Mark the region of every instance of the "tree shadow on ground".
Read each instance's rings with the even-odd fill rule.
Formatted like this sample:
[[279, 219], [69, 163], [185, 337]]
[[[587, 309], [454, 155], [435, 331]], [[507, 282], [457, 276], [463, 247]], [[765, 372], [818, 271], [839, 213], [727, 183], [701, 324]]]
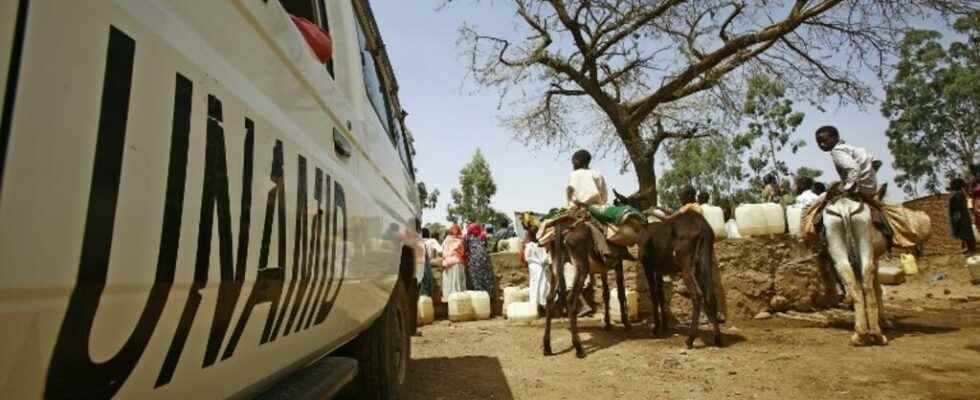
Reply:
[[472, 399], [493, 399], [510, 400], [514, 398], [500, 362], [497, 357], [477, 356], [464, 356], [460, 357], [439, 357], [410, 360], [406, 377], [407, 399], [434, 399], [439, 398]]

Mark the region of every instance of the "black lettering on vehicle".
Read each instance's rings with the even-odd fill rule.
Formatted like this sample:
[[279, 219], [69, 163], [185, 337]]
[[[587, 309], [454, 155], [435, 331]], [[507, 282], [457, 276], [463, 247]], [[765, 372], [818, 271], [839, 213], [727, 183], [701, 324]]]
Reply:
[[48, 398], [82, 397], [87, 398], [105, 398], [113, 396], [127, 379], [145, 350], [165, 307], [175, 274], [182, 215], [190, 126], [192, 82], [180, 75], [176, 76], [172, 133], [165, 204], [156, 275], [139, 319], [126, 341], [116, 354], [102, 362], [95, 362], [89, 353], [94, 320], [107, 280], [123, 160], [135, 51], [135, 40], [116, 28], [110, 27], [93, 171], [77, 278], [54, 348], [46, 380], [44, 396]]
[[[201, 365], [203, 369], [233, 356], [256, 305], [271, 304], [258, 346], [275, 340], [281, 331], [284, 336], [324, 323], [338, 296], [347, 270], [348, 217], [344, 189], [318, 166], [314, 166], [313, 198], [317, 206], [310, 222], [308, 207], [308, 165], [306, 157], [297, 154], [296, 226], [292, 272], [286, 298], [281, 299], [286, 278], [286, 203], [284, 142], [276, 140], [272, 153], [270, 178], [274, 185], [268, 193], [255, 282], [231, 335], [227, 335], [243, 290], [249, 257], [255, 142], [255, 123], [245, 116], [238, 242], [233, 242], [226, 138], [221, 100], [209, 94], [200, 216], [193, 279], [185, 302], [182, 311], [154, 387], [161, 387], [172, 381], [198, 314], [211, 266], [211, 250], [216, 230], [220, 280], [215, 307]], [[175, 74], [174, 109], [160, 242], [154, 281], [139, 318], [128, 338], [115, 355], [101, 363], [93, 360], [90, 353], [94, 320], [106, 287], [121, 181], [136, 48], [135, 40], [116, 28], [110, 27], [93, 169], [77, 278], [51, 359], [45, 387], [45, 398], [110, 397], [118, 393], [143, 355], [165, 309], [175, 279], [182, 222], [193, 109], [193, 82], [181, 74]], [[270, 266], [270, 248], [274, 235], [277, 239], [277, 252]]]
[[[270, 309], [265, 324], [260, 344], [264, 344], [270, 341], [273, 324], [278, 308], [283, 287], [286, 253], [285, 192], [285, 187], [283, 165], [284, 154], [282, 141], [277, 140], [273, 152], [272, 170], [270, 178], [276, 185], [268, 192], [262, 240], [260, 249], [259, 264], [256, 281], [221, 360], [227, 359], [233, 355], [255, 306], [259, 304], [270, 303]], [[276, 267], [268, 267], [270, 242], [271, 242], [273, 225], [276, 225], [278, 239]]]
[[[303, 302], [303, 306], [299, 321], [297, 325], [297, 331], [301, 329], [308, 329], [311, 324], [314, 311], [310, 313], [310, 310], [315, 310], [316, 306], [310, 307], [314, 299], [318, 298], [317, 294], [321, 286], [321, 278], [325, 276], [325, 271], [321, 272], [320, 259], [320, 242], [321, 236], [326, 238], [329, 234], [329, 226], [324, 219], [323, 201], [323, 172], [318, 166], [315, 170], [314, 183], [314, 198], [316, 202], [316, 213], [314, 216], [311, 243], [312, 255], [309, 260], [308, 268], [311, 272], [312, 285], [309, 290], [307, 298]], [[321, 235], [321, 226], [325, 232]], [[323, 252], [326, 258], [326, 252]]]
[[[348, 225], [347, 221], [348, 217], [345, 194], [343, 188], [339, 183], [335, 183], [334, 188], [333, 227], [334, 233], [330, 249], [330, 274], [320, 307], [315, 319], [315, 324], [318, 325], [326, 319], [333, 306], [342, 286], [345, 277], [347, 262], [347, 243]], [[337, 265], [337, 258], [340, 258], [340, 268], [339, 279], [332, 296], [330, 292], [332, 288]], [[341, 249], [341, 255], [337, 257], [334, 251], [339, 242]], [[343, 219], [339, 221], [344, 228], [340, 229], [338, 223], [338, 217], [342, 211]], [[336, 236], [339, 229], [342, 236], [339, 241]]]
[[[276, 340], [287, 312], [291, 309], [289, 319], [286, 323], [283, 337], [289, 334], [300, 306], [301, 301], [305, 294], [308, 283], [309, 272], [306, 267], [306, 262], [308, 254], [307, 229], [308, 224], [307, 211], [307, 169], [306, 158], [300, 155], [298, 159], [297, 182], [297, 197], [295, 215], [294, 248], [290, 282], [272, 334], [272, 340]], [[294, 291], [298, 292], [294, 301]]]
[[237, 262], [232, 256], [232, 241], [229, 186], [225, 136], [223, 126], [222, 102], [216, 96], [208, 95], [208, 116], [206, 134], [204, 171], [194, 280], [190, 288], [185, 306], [169, 350], [155, 384], [156, 388], [170, 382], [182, 353], [202, 299], [200, 291], [207, 283], [210, 266], [214, 221], [217, 212], [219, 247], [220, 282], [214, 317], [202, 367], [206, 367], [214, 363], [220, 350], [220, 346], [229, 326], [244, 281], [250, 225], [251, 189], [254, 140], [254, 125], [247, 119], [243, 159], [242, 195], [241, 202]]

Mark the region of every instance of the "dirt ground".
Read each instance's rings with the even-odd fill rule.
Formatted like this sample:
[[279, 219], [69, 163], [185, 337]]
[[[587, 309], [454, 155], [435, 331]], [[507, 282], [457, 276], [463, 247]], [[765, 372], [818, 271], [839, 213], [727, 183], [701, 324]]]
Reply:
[[798, 313], [778, 314], [767, 320], [735, 319], [723, 326], [727, 347], [685, 350], [679, 329], [670, 338], [653, 338], [642, 321], [627, 332], [619, 324], [610, 332], [604, 331], [598, 315], [581, 322], [582, 339], [589, 356], [583, 360], [575, 358], [565, 320], [557, 320], [552, 338], [556, 356], [542, 357], [541, 346], [543, 319], [530, 326], [513, 326], [504, 319], [461, 323], [442, 321], [420, 328], [421, 336], [413, 338], [413, 359], [409, 366], [408, 383], [417, 399], [747, 399], [980, 399], [980, 286], [971, 285], [960, 255], [951, 259], [930, 261], [931, 266], [902, 286], [886, 288], [886, 306], [896, 328], [887, 332], [889, 346], [857, 348], [848, 345], [853, 320], [847, 311], [833, 310], [808, 314]]

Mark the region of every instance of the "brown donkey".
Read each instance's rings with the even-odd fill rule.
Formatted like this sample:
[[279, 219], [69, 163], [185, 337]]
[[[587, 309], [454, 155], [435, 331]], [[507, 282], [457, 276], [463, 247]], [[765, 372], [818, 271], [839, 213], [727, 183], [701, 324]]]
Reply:
[[[604, 260], [597, 249], [588, 226], [582, 221], [571, 221], [570, 217], [565, 222], [559, 221], [556, 229], [560, 232], [551, 248], [554, 261], [547, 271], [550, 287], [546, 302], [546, 320], [543, 341], [543, 355], [548, 356], [553, 354], [551, 347], [551, 323], [552, 317], [559, 305], [559, 297], [563, 300], [575, 351], [578, 358], [584, 358], [586, 354], [579, 339], [577, 320], [579, 309], [578, 299], [584, 289], [586, 277], [590, 274], [599, 274], [603, 283], [604, 317], [604, 327], [607, 331], [612, 329], [610, 318], [610, 292], [607, 274], [608, 270], [615, 270], [618, 289], [618, 300], [620, 305], [621, 319], [626, 329], [630, 329], [627, 307], [622, 259]], [[565, 295], [563, 279], [558, 279], [564, 275], [564, 255], [569, 255], [570, 260], [575, 267], [575, 271], [571, 292]]]
[[[648, 282], [653, 309], [650, 325], [651, 331], [658, 336], [665, 335], [669, 330], [669, 303], [665, 297], [663, 279], [664, 275], [680, 276], [692, 295], [692, 314], [686, 344], [688, 348], [693, 348], [694, 341], [697, 336], [701, 310], [703, 306], [713, 327], [713, 343], [720, 348], [724, 345], [718, 319], [718, 300], [715, 295], [712, 276], [716, 261], [714, 251], [714, 234], [711, 227], [701, 214], [689, 212], [678, 216], [668, 223], [659, 222], [646, 225], [646, 232], [638, 243], [639, 253]], [[617, 204], [628, 204], [638, 208], [640, 196], [644, 193], [639, 193], [626, 197], [614, 191]]]

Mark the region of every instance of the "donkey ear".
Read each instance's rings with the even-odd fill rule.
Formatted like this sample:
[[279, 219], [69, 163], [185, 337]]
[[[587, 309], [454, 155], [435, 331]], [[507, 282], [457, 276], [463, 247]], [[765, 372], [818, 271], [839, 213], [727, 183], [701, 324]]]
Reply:
[[624, 204], [628, 204], [630, 203], [629, 199], [618, 192], [617, 190], [613, 189], [613, 193], [615, 197], [618, 202]]
[[876, 195], [876, 198], [879, 202], [883, 200], [887, 192], [888, 187], [888, 183], [883, 183], [880, 187]]

